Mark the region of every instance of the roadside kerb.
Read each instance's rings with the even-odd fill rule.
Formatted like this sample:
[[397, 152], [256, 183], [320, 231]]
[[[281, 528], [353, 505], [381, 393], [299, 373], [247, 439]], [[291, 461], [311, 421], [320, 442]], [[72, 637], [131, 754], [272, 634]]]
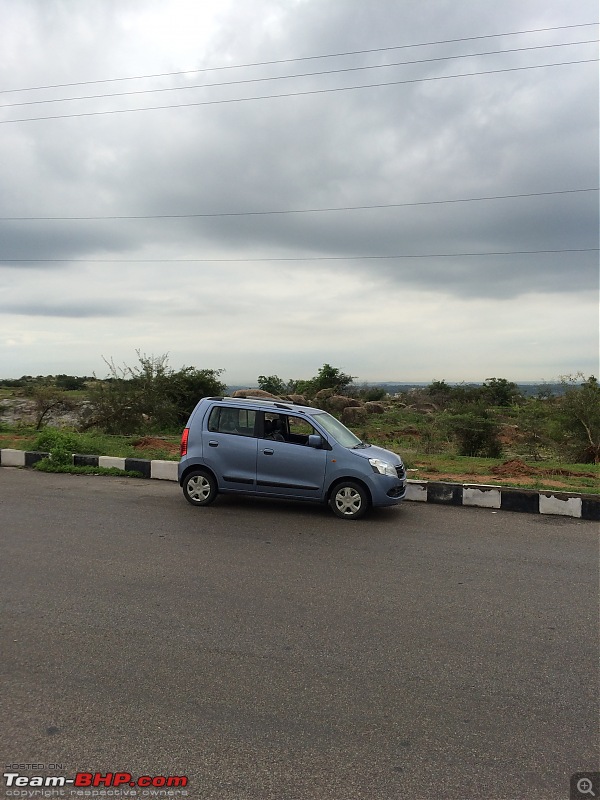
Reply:
[[[424, 481], [408, 479], [406, 501], [415, 502], [485, 508], [496, 510], [564, 516], [587, 520], [600, 521], [600, 495], [547, 490], [520, 489], [498, 485], [482, 485], [470, 483]], [[91, 455], [73, 454], [73, 466], [109, 467], [140, 472], [146, 478], [173, 481], [177, 481], [178, 462], [166, 460], [152, 460]], [[26, 451], [4, 448], [0, 450], [0, 466], [17, 467], [31, 467], [38, 461], [48, 456], [48, 453]]]

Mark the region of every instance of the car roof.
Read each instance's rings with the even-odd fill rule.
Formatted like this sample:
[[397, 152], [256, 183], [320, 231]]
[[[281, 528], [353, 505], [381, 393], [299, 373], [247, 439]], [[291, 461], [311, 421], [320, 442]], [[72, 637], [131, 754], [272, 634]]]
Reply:
[[223, 396], [203, 398], [206, 401], [224, 402], [238, 404], [242, 407], [251, 405], [262, 410], [276, 410], [293, 411], [308, 414], [313, 414], [324, 413], [322, 409], [318, 409], [311, 407], [293, 403], [292, 401], [273, 399], [250, 397], [246, 398]]

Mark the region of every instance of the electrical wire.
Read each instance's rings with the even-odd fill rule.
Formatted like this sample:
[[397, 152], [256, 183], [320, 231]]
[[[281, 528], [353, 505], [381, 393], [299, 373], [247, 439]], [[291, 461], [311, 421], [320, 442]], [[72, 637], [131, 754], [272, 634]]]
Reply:
[[586, 27], [598, 26], [599, 22], [587, 22], [567, 25], [506, 32], [476, 36], [407, 44], [376, 48], [292, 58], [204, 68], [171, 72], [112, 78], [47, 85], [0, 90], [0, 94], [61, 88], [133, 80], [140, 80], [226, 70], [266, 66], [322, 59], [384, 52], [415, 47], [432, 46], [443, 44], [449, 44], [495, 38], [572, 29]]
[[143, 220], [212, 218], [281, 215], [385, 209], [401, 208], [498, 200], [530, 198], [593, 192], [599, 192], [599, 187], [584, 188], [504, 195], [488, 196], [396, 203], [354, 206], [277, 210], [172, 214], [126, 215], [80, 216], [60, 216], [0, 217], [0, 222], [61, 221], [120, 221]]
[[114, 109], [102, 111], [85, 112], [37, 117], [21, 118], [9, 120], [0, 120], [0, 125], [24, 122], [101, 116], [159, 110], [229, 104], [235, 103], [324, 94], [339, 92], [419, 83], [468, 77], [516, 72], [528, 70], [574, 65], [597, 62], [599, 58], [592, 58], [564, 62], [508, 68], [450, 75], [418, 78], [406, 80], [391, 81], [347, 87], [328, 88], [242, 98], [234, 98], [192, 102], [130, 109]]
[[286, 80], [310, 77], [320, 77], [328, 75], [412, 65], [504, 54], [573, 46], [598, 43], [598, 39], [587, 40], [491, 51], [475, 53], [460, 54], [454, 55], [373, 65], [352, 67], [302, 73], [235, 80], [215, 83], [197, 84], [186, 86], [168, 87], [72, 97], [35, 100], [2, 104], [0, 108], [11, 108], [25, 106], [110, 98], [190, 90], [249, 84], [271, 81]]
[[564, 249], [552, 249], [482, 252], [444, 253], [410, 254], [367, 255], [319, 256], [296, 257], [210, 258], [103, 258], [99, 259], [75, 258], [32, 259], [16, 258], [0, 258], [0, 263], [71, 263], [102, 264], [141, 263], [145, 264], [158, 263], [241, 263], [294, 262], [385, 260], [440, 258], [477, 257], [528, 255], [537, 255], [598, 252], [600, 248], [568, 248]]

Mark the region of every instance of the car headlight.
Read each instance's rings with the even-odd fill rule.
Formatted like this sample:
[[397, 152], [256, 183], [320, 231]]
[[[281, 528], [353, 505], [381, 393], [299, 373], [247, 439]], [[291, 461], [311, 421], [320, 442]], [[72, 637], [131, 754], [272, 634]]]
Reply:
[[387, 462], [377, 458], [370, 458], [369, 462], [372, 467], [374, 472], [381, 474], [387, 475], [391, 477], [397, 477], [397, 472], [395, 466]]

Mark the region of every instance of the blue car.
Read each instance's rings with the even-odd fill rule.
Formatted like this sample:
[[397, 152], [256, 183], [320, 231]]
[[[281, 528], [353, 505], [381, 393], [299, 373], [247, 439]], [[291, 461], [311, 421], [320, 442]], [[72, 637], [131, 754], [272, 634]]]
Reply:
[[391, 506], [399, 504], [404, 498], [406, 490], [406, 472], [401, 458], [392, 452], [363, 442], [334, 417], [320, 409], [279, 401], [222, 397], [206, 397], [199, 402], [190, 417], [182, 436], [178, 478], [186, 500], [195, 506], [205, 506], [213, 502], [218, 493], [241, 493], [252, 496], [314, 501], [328, 504], [337, 516], [347, 520], [361, 519], [370, 506]]

